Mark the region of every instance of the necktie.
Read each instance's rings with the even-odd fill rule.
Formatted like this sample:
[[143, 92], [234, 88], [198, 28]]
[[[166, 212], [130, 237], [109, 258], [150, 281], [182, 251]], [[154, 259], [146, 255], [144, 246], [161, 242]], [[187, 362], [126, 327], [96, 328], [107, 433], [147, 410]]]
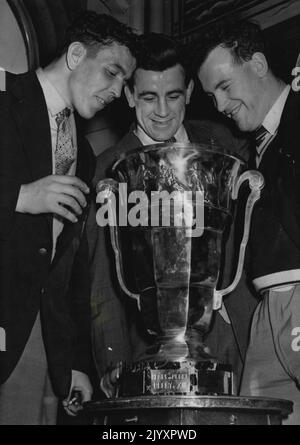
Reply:
[[72, 141], [72, 135], [70, 126], [69, 117], [71, 112], [69, 108], [66, 108], [57, 114], [55, 119], [57, 124], [57, 139], [55, 153], [55, 174], [59, 175], [63, 175], [67, 174], [72, 164], [75, 160], [76, 153]]
[[176, 142], [176, 138], [174, 136], [164, 141], [164, 143], [175, 143]]
[[271, 141], [275, 136], [276, 135], [272, 135], [263, 125], [257, 129], [255, 133], [256, 149], [256, 164], [258, 167], [260, 163], [263, 155], [268, 146]]

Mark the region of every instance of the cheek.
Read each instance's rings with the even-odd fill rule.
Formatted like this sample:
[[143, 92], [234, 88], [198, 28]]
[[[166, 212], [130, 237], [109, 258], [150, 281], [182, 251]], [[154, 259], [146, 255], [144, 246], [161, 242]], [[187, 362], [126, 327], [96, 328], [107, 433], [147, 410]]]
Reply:
[[150, 118], [153, 111], [154, 107], [149, 104], [145, 104], [137, 111], [137, 115], [140, 116], [141, 119], [144, 120], [144, 121], [149, 119]]
[[174, 105], [170, 107], [173, 111], [175, 115], [178, 119], [182, 117], [183, 114], [184, 116], [186, 104], [184, 99], [178, 103], [172, 104]]
[[76, 97], [81, 101], [85, 99], [87, 86], [87, 80], [89, 80], [85, 77], [84, 76], [82, 72], [80, 72], [74, 77], [73, 82], [73, 93], [74, 97]]

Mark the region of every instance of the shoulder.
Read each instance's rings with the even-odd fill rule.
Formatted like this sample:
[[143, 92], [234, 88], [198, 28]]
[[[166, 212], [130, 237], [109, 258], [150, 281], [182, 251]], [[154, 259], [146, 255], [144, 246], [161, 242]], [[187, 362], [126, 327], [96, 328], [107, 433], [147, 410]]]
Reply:
[[98, 156], [96, 161], [96, 165], [95, 182], [110, 176], [110, 171], [115, 162], [124, 154], [138, 147], [140, 143], [138, 139], [134, 134], [132, 130], [130, 130], [116, 145], [111, 147], [107, 149]]
[[235, 128], [228, 123], [228, 125], [224, 124], [225, 123], [209, 120], [201, 120], [197, 121], [188, 121], [187, 125], [192, 135], [195, 142], [213, 144], [217, 145], [223, 152], [238, 156], [245, 160], [249, 159], [249, 139]]

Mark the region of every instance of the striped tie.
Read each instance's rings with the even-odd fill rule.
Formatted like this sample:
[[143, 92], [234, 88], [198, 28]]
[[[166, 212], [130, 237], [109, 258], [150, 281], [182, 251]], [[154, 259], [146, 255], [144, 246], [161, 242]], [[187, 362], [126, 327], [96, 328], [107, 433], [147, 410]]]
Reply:
[[164, 143], [175, 143], [176, 142], [176, 138], [174, 136], [164, 141]]
[[66, 108], [58, 113], [55, 118], [57, 125], [57, 139], [55, 153], [55, 174], [59, 175], [63, 175], [67, 174], [76, 157], [76, 151], [73, 145], [72, 140], [72, 136], [69, 119], [71, 112], [70, 108]]
[[257, 129], [255, 133], [256, 149], [256, 163], [257, 167], [258, 167], [261, 161], [263, 155], [268, 146], [276, 134], [272, 135], [263, 125]]

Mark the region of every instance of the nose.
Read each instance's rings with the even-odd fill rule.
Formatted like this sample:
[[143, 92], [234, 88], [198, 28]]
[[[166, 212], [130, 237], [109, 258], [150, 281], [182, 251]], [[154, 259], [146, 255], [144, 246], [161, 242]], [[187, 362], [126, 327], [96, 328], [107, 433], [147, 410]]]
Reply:
[[228, 101], [225, 95], [220, 93], [214, 96], [214, 102], [217, 109], [220, 113], [224, 113], [226, 109]]
[[120, 98], [122, 91], [124, 82], [122, 80], [118, 79], [116, 79], [112, 86], [111, 91], [111, 92], [115, 98]]
[[161, 117], [164, 117], [168, 115], [169, 111], [169, 109], [167, 101], [163, 98], [162, 100], [162, 98], [158, 100], [156, 110], [156, 114]]

